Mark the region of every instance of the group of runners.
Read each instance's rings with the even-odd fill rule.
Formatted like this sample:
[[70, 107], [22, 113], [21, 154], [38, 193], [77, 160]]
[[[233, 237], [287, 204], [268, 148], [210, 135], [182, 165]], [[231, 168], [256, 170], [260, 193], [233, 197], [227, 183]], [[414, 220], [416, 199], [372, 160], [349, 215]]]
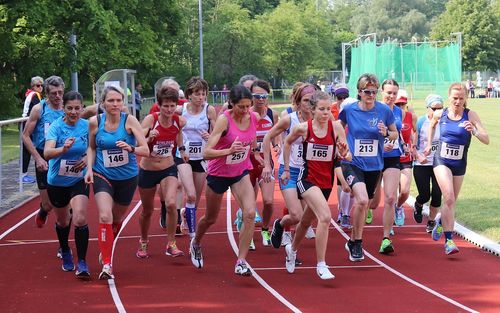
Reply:
[[[238, 254], [234, 272], [245, 277], [252, 274], [245, 260], [249, 250], [256, 249], [253, 240], [255, 225], [260, 226], [263, 246], [284, 247], [286, 270], [292, 274], [299, 263], [297, 252], [303, 239], [315, 237], [318, 276], [322, 279], [334, 279], [325, 259], [332, 213], [328, 201], [336, 176], [339, 205], [338, 222], [351, 230], [350, 240], [345, 245], [350, 261], [364, 260], [362, 242], [364, 225], [372, 222], [372, 210], [379, 206], [382, 182], [384, 194], [383, 230], [380, 253], [387, 254], [395, 251], [391, 236], [394, 224], [402, 226], [405, 219], [402, 205], [408, 199], [412, 168], [419, 194], [414, 205], [414, 220], [422, 223], [423, 205], [431, 199], [427, 230], [435, 241], [445, 234], [445, 254], [458, 253], [458, 248], [453, 241], [454, 209], [466, 169], [467, 152], [472, 135], [488, 145], [488, 135], [477, 114], [466, 107], [467, 89], [459, 82], [449, 87], [449, 108], [443, 109], [444, 99], [436, 94], [426, 98], [427, 114], [419, 119], [406, 108], [407, 100], [399, 91], [398, 82], [386, 79], [381, 85], [373, 74], [364, 74], [358, 79], [356, 98], [350, 98], [347, 86], [339, 85], [334, 88], [335, 100], [311, 83], [296, 83], [292, 91], [292, 106], [280, 114], [269, 107], [270, 84], [247, 74], [230, 90], [227, 103], [218, 114], [206, 101], [209, 86], [205, 80], [195, 76], [187, 82], [185, 92], [187, 101], [179, 101], [179, 84], [167, 79], [156, 93], [157, 104], [141, 123], [126, 111], [123, 89], [107, 85], [98, 104], [85, 108], [80, 93], [72, 91], [64, 93], [64, 83], [60, 77], [50, 76], [44, 83], [46, 97], [32, 109], [23, 134], [23, 141], [35, 160], [37, 181], [42, 199], [36, 219], [37, 227], [43, 227], [51, 210], [55, 212], [59, 252], [64, 272], [76, 270], [76, 277], [90, 279], [86, 256], [89, 238], [87, 215], [89, 185], [93, 185], [94, 198], [99, 213], [98, 242], [102, 267], [99, 279], [113, 278], [112, 263], [113, 244], [138, 186], [141, 202], [139, 247], [135, 253], [138, 258], [149, 258], [148, 236], [157, 190], [162, 204], [160, 224], [167, 232], [165, 253], [175, 258], [185, 254], [176, 244], [176, 231], [179, 219], [183, 221], [183, 229], [190, 236], [189, 255], [195, 268], [203, 268], [202, 240], [210, 226], [217, 222], [223, 195], [230, 188], [239, 207], [236, 220], [239, 237]], [[275, 184], [277, 180], [285, 203], [281, 217], [272, 223]], [[67, 240], [73, 223], [77, 258], [76, 266]], [[259, 189], [263, 200], [262, 214], [258, 214], [257, 196]], [[205, 214], [198, 219], [197, 208], [205, 204]], [[435, 220], [441, 204], [441, 194], [444, 199], [440, 219]], [[273, 155], [278, 159], [279, 168], [276, 176]], [[199, 204], [204, 188], [206, 203]], [[381, 103], [375, 100], [381, 91]]]

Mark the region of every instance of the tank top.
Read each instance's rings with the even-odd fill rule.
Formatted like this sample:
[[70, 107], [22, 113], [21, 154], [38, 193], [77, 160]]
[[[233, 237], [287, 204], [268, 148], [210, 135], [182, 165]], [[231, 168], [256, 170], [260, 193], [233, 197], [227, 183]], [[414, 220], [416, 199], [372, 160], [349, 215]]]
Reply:
[[231, 116], [231, 110], [226, 110], [223, 114], [225, 115], [228, 121], [228, 128], [226, 134], [220, 137], [220, 139], [213, 149], [220, 150], [230, 148], [237, 136], [245, 148], [245, 151], [214, 159], [208, 161], [208, 174], [213, 176], [228, 177], [236, 177], [242, 174], [246, 170], [251, 170], [252, 168], [251, 162], [249, 156], [252, 144], [256, 137], [256, 129], [257, 119], [254, 114], [250, 112], [250, 122], [248, 128], [244, 130], [239, 129]]
[[116, 141], [123, 141], [130, 145], [135, 145], [136, 141], [134, 135], [127, 132], [125, 126], [128, 114], [121, 112], [119, 125], [117, 129], [113, 131], [105, 131], [106, 113], [98, 115], [98, 129], [95, 136], [96, 148], [96, 158], [93, 167], [94, 171], [103, 175], [107, 178], [113, 180], [125, 180], [137, 176], [138, 172], [138, 166], [135, 154], [131, 153], [116, 146]]
[[[304, 162], [302, 157], [303, 147], [303, 138], [299, 137], [292, 143], [290, 153], [289, 163], [290, 167], [297, 168], [302, 168]], [[291, 131], [296, 125], [300, 124], [300, 122], [297, 111], [296, 111], [289, 114], [290, 118], [290, 127], [284, 131], [284, 137], [288, 136], [291, 132]], [[278, 160], [279, 164], [284, 165], [283, 149], [282, 149]]]
[[63, 109], [57, 110], [52, 109], [50, 105], [46, 101], [44, 98], [40, 103], [42, 108], [40, 113], [40, 117], [38, 120], [32, 135], [34, 146], [39, 150], [43, 150], [45, 143], [45, 137], [51, 124], [56, 120], [64, 115]]
[[86, 172], [86, 167], [80, 171], [75, 169], [75, 165], [86, 156], [88, 144], [88, 121], [84, 119], [79, 119], [75, 125], [68, 125], [61, 116], [59, 119], [55, 120], [49, 128], [46, 140], [53, 140], [56, 142], [55, 149], [64, 146], [65, 141], [69, 138], [75, 138], [73, 145], [65, 152], [57, 157], [50, 159], [48, 162], [49, 167], [47, 177], [48, 183], [53, 186], [68, 187], [73, 185], [82, 180]]
[[[186, 119], [186, 124], [182, 129], [183, 139], [183, 143], [189, 156], [190, 160], [203, 160], [203, 152], [206, 142], [202, 137], [200, 133], [204, 131], [209, 132], [210, 128], [210, 122], [208, 118], [208, 102], [204, 105], [201, 112], [195, 115], [190, 114], [186, 107], [188, 103], [184, 103], [182, 112], [182, 116]], [[180, 158], [180, 151], [176, 151], [176, 157]]]
[[273, 112], [270, 108], [267, 108], [266, 115], [262, 117], [257, 121], [256, 130], [257, 147], [255, 148], [262, 154], [263, 150], [262, 146], [264, 137], [270, 130], [274, 125]]
[[402, 122], [402, 110], [398, 107], [395, 104], [392, 109], [395, 121], [394, 121], [398, 134], [397, 138], [393, 140], [389, 140], [388, 136], [384, 138], [384, 145], [388, 143], [392, 143], [393, 145], [393, 149], [387, 152], [384, 149], [383, 153], [383, 157], [385, 158], [390, 157], [400, 157], [402, 153], [402, 144], [403, 144], [401, 136]]
[[176, 143], [176, 139], [180, 129], [179, 122], [179, 117], [176, 113], [172, 117], [172, 124], [166, 128], [161, 125], [159, 121], [159, 112], [153, 113], [154, 121], [152, 129], [157, 130], [159, 134], [150, 142], [148, 144], [150, 152], [151, 157], [163, 158], [172, 157], [175, 149]]
[[333, 173], [335, 152], [335, 137], [332, 122], [328, 121], [328, 129], [325, 136], [322, 139], [316, 136], [313, 131], [312, 120], [308, 120], [307, 125], [308, 129], [306, 138], [303, 143], [303, 156], [304, 164], [299, 174], [298, 180], [305, 180], [322, 189], [333, 188]]
[[[423, 116], [418, 119], [417, 124], [417, 138], [416, 147], [418, 153], [423, 154], [428, 142], [428, 138], [430, 126], [430, 121], [427, 116]], [[439, 143], [440, 137], [440, 128], [436, 126], [435, 130], [434, 135], [432, 142], [430, 154], [426, 157], [428, 162], [422, 165], [417, 159], [414, 161], [414, 165], [423, 166], [433, 166], [434, 155]]]
[[[400, 134], [404, 142], [403, 151], [400, 157], [400, 162], [402, 163], [411, 162], [413, 159], [411, 152], [411, 136], [413, 132], [413, 116], [411, 112], [403, 112], [404, 116], [402, 123], [402, 126]], [[408, 152], [405, 152], [405, 148], [407, 148]]]
[[465, 109], [460, 120], [453, 120], [448, 117], [448, 109], [445, 109], [439, 122], [440, 134], [440, 140], [434, 157], [440, 159], [442, 164], [454, 167], [466, 166], [467, 162], [467, 154], [471, 139], [471, 133], [464, 128], [464, 122], [468, 120], [468, 115], [469, 109]]

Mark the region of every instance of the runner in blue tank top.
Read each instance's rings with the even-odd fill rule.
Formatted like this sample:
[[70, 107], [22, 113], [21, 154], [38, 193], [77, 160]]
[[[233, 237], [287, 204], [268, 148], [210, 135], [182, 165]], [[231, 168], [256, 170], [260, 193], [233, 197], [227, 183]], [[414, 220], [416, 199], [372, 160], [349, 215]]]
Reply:
[[23, 133], [23, 142], [35, 161], [37, 183], [41, 198], [40, 208], [36, 216], [35, 221], [37, 227], [41, 228], [47, 221], [47, 216], [52, 208], [47, 192], [47, 176], [48, 166], [47, 162], [44, 158], [44, 151], [45, 137], [51, 123], [63, 115], [62, 107], [64, 90], [64, 82], [59, 76], [51, 76], [45, 80], [44, 87], [47, 98], [43, 100], [33, 107]]
[[466, 108], [466, 102], [468, 93], [466, 87], [460, 83], [453, 83], [449, 89], [449, 96], [450, 106], [443, 111], [439, 110], [435, 111], [431, 120], [428, 141], [424, 154], [428, 155], [432, 148], [432, 141], [435, 130], [439, 122], [440, 136], [440, 142], [434, 156], [434, 172], [444, 198], [443, 204], [441, 210], [441, 218], [437, 220], [432, 233], [432, 238], [438, 242], [444, 232], [445, 238], [445, 253], [449, 255], [460, 252], [458, 248], [452, 239], [455, 220], [454, 215], [456, 200], [462, 184], [466, 170], [467, 158], [467, 152], [472, 136], [478, 137], [479, 141], [485, 144], [489, 144], [489, 137], [487, 132], [482, 124], [478, 114], [470, 109]]
[[131, 202], [137, 185], [138, 165], [134, 154], [145, 157], [149, 155], [149, 149], [141, 127], [137, 119], [133, 116], [122, 112], [125, 97], [122, 89], [112, 86], [108, 86], [102, 92], [101, 104], [105, 112], [89, 119], [89, 146], [87, 152], [88, 168], [85, 177], [85, 182], [92, 185], [99, 214], [99, 221], [98, 240], [103, 267], [98, 279], [107, 279], [112, 278], [111, 254], [114, 239], [120, 230], [123, 216]]
[[61, 249], [63, 271], [71, 271], [75, 269], [72, 252], [68, 244], [71, 220], [70, 213], [70, 201], [75, 229], [74, 234], [78, 257], [76, 276], [82, 279], [89, 279], [90, 275], [86, 260], [86, 254], [88, 245], [89, 231], [87, 224], [87, 210], [89, 190], [83, 179], [86, 171], [86, 153], [88, 145], [88, 121], [80, 118], [80, 114], [83, 109], [82, 97], [78, 92], [70, 91], [64, 95], [63, 102], [64, 116], [53, 122], [48, 131], [46, 138], [44, 150], [45, 158], [49, 160], [48, 181], [48, 195], [53, 206], [57, 218], [55, 228]]
[[384, 139], [395, 140], [398, 136], [393, 113], [387, 105], [375, 101], [379, 86], [378, 80], [374, 74], [363, 74], [357, 82], [358, 96], [358, 102], [345, 106], [339, 115], [339, 119], [347, 130], [347, 140], [352, 156], [352, 161], [342, 161], [342, 169], [344, 176], [352, 191], [356, 200], [353, 207], [354, 217], [351, 237], [346, 246], [351, 261], [360, 261], [364, 259], [362, 248], [362, 236], [369, 200], [373, 198], [375, 188], [380, 176], [380, 172], [384, 166], [383, 153]]

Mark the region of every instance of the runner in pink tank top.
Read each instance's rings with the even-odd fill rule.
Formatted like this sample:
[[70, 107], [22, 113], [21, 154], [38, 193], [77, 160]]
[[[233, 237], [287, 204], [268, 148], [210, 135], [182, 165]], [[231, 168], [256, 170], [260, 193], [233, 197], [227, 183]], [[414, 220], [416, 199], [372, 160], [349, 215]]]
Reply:
[[239, 235], [239, 247], [238, 258], [235, 268], [236, 275], [249, 276], [251, 272], [246, 263], [245, 259], [249, 249], [249, 245], [254, 231], [254, 224], [256, 201], [248, 172], [252, 167], [249, 156], [255, 152], [256, 158], [262, 160], [256, 148], [256, 124], [260, 116], [256, 113], [250, 111], [252, 95], [248, 89], [241, 85], [237, 85], [231, 89], [229, 96], [229, 102], [231, 109], [226, 111], [217, 119], [213, 131], [210, 135], [203, 154], [204, 159], [208, 161], [208, 170], [206, 196], [206, 213], [200, 220], [196, 233], [190, 244], [190, 252], [193, 265], [198, 268], [203, 268], [203, 259], [201, 251], [201, 240], [210, 226], [216, 222], [220, 210], [223, 195], [229, 187], [242, 207], [243, 213], [243, 228]]

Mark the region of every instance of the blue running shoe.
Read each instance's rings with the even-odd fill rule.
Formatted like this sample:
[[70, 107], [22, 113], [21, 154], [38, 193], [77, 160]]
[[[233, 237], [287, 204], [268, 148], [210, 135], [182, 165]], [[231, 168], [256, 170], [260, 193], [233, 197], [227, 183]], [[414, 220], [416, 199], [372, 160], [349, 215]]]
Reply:
[[395, 212], [395, 224], [398, 226], [403, 226], [405, 221], [405, 215], [404, 211], [402, 207], [397, 207], [396, 205]]
[[243, 224], [242, 214], [242, 210], [243, 209], [239, 208], [236, 213], [236, 218], [234, 222], [234, 226], [235, 225], [238, 232], [240, 232], [241, 229]]
[[77, 266], [77, 270], [75, 273], [76, 277], [80, 279], [86, 280], [90, 279], [90, 273], [87, 265], [85, 261], [86, 260], [79, 260]]
[[73, 262], [73, 256], [71, 250], [67, 251], [69, 252], [61, 252], [62, 258], [62, 270], [65, 271], [71, 271], [75, 270], [75, 266]]
[[259, 213], [258, 209], [256, 207], [255, 223], [262, 223], [262, 218], [260, 214]]
[[29, 175], [24, 175], [22, 178], [22, 182], [25, 183], [31, 184], [36, 182], [36, 179], [33, 177]]
[[458, 247], [456, 245], [453, 240], [449, 239], [450, 240], [446, 240], [445, 247], [445, 253], [448, 255], [450, 255], [458, 253], [459, 251]]
[[437, 219], [434, 227], [432, 231], [432, 238], [434, 241], [438, 241], [442, 236], [444, 231], [442, 226], [441, 223], [440, 218], [438, 221]]

